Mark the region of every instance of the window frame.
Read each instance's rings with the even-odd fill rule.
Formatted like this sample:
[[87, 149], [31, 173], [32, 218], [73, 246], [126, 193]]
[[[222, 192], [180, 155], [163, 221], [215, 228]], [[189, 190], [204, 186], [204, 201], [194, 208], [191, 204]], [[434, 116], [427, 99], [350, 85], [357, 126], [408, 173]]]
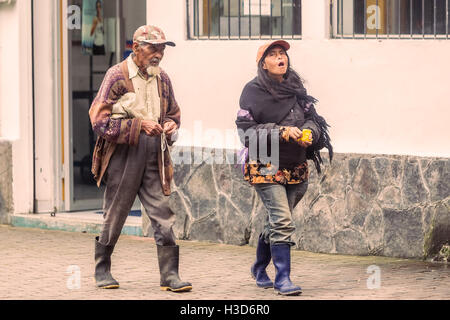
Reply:
[[[301, 4], [302, 0], [186, 0], [187, 40], [266, 40], [275, 39], [298, 40], [302, 40], [302, 9]], [[218, 31], [216, 35], [211, 34], [211, 3], [214, 1], [219, 2], [219, 22], [217, 26]], [[284, 35], [283, 23], [285, 8], [289, 1], [292, 7], [291, 32]], [[273, 29], [274, 17], [281, 17], [280, 34], [274, 34]], [[262, 19], [268, 20], [269, 30], [268, 35], [261, 32]], [[270, 9], [270, 14], [260, 14], [263, 10], [262, 2], [267, 1], [271, 4]], [[238, 27], [237, 34], [232, 34], [231, 18], [237, 18]], [[225, 31], [221, 28], [220, 19], [224, 17], [228, 19], [228, 25]], [[273, 11], [273, 3], [279, 3], [279, 15], [275, 15]], [[239, 3], [237, 12], [232, 12], [231, 1]], [[243, 33], [241, 23], [246, 20], [248, 34]], [[258, 19], [258, 28], [260, 32], [255, 35], [254, 30], [255, 19]], [[259, 2], [258, 14], [253, 15], [252, 8], [257, 7]], [[202, 30], [207, 29], [208, 31], [203, 35], [199, 35], [202, 33], [200, 27], [203, 23]], [[246, 16], [245, 6], [249, 11]], [[294, 15], [294, 11], [297, 11], [297, 16]], [[298, 26], [298, 30], [292, 31]], [[204, 6], [206, 2], [209, 6]], [[205, 14], [205, 9], [209, 12]], [[222, 15], [222, 10], [226, 13]], [[199, 5], [201, 1], [203, 6]], [[244, 10], [240, 9], [244, 6]], [[207, 22], [205, 29], [205, 21]]]
[[[408, 4], [406, 9], [410, 12], [402, 13], [401, 0], [363, 0], [364, 4], [363, 8], [367, 8], [367, 3], [375, 1], [377, 6], [382, 1], [385, 5], [385, 28], [386, 32], [379, 32], [377, 27], [374, 35], [367, 32], [367, 23], [364, 23], [367, 19], [367, 11], [363, 9], [364, 13], [363, 23], [364, 24], [364, 32], [355, 32], [355, 0], [330, 0], [330, 39], [389, 39], [424, 40], [428, 39], [435, 40], [448, 40], [450, 28], [449, 21], [450, 0], [444, 0], [445, 12], [441, 15], [445, 16], [444, 33], [437, 33], [437, 0], [426, 0], [432, 2], [432, 17], [431, 21], [426, 21], [425, 12], [425, 0], [404, 0]], [[413, 27], [414, 15], [418, 11], [420, 12], [421, 32], [415, 32]], [[398, 24], [393, 26], [389, 24], [390, 18], [394, 18], [391, 14], [392, 4], [394, 4], [395, 9], [398, 13]], [[342, 4], [350, 1], [352, 4], [351, 9], [352, 13], [344, 17], [344, 10], [342, 10]], [[432, 23], [432, 33], [425, 32], [426, 25]], [[402, 24], [401, 19], [407, 20], [408, 32], [402, 32], [406, 24]], [[414, 6], [417, 1], [420, 1], [421, 6], [420, 10], [414, 10]], [[390, 32], [390, 28], [398, 28], [396, 32]], [[351, 15], [351, 21], [345, 20]], [[350, 29], [352, 32], [345, 32]]]

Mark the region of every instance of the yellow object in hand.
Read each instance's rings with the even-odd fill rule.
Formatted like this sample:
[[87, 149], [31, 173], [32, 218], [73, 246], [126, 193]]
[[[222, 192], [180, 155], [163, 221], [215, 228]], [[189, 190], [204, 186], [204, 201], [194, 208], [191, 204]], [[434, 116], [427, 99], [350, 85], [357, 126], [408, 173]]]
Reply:
[[312, 133], [310, 129], [303, 129], [302, 132], [302, 137], [296, 141], [301, 142], [299, 141], [307, 142], [312, 142]]

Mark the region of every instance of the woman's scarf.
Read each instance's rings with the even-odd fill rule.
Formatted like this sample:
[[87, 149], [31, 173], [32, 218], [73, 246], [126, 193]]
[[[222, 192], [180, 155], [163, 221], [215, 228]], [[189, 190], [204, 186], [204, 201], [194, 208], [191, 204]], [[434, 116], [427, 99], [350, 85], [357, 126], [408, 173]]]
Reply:
[[323, 117], [317, 114], [314, 105], [317, 101], [314, 97], [308, 95], [301, 81], [289, 81], [289, 78], [280, 83], [274, 81], [271, 83], [273, 92], [269, 92], [262, 84], [257, 76], [245, 86], [240, 98], [240, 108], [249, 111], [256, 122], [261, 123], [275, 123], [277, 124], [283, 120], [294, 106], [297, 102], [302, 107], [305, 115], [305, 119], [309, 119], [315, 122], [321, 133], [319, 139], [314, 144], [307, 148], [306, 155], [307, 159], [313, 160], [317, 171], [321, 173], [320, 165], [323, 161], [320, 155], [320, 150], [324, 147], [328, 149], [330, 159], [330, 163], [333, 156], [333, 150], [328, 131], [329, 126]]

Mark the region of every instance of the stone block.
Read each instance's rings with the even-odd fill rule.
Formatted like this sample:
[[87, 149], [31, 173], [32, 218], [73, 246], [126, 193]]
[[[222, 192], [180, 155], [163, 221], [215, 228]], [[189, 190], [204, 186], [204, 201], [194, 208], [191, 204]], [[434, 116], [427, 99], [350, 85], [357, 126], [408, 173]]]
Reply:
[[219, 219], [216, 214], [211, 214], [211, 215], [202, 219], [195, 220], [191, 225], [189, 230], [187, 239], [189, 240], [208, 241], [222, 243], [224, 242], [224, 231], [220, 223]]
[[364, 237], [367, 243], [370, 256], [371, 255], [382, 255], [384, 246], [383, 245], [383, 235], [384, 231], [383, 216], [383, 212], [381, 208], [376, 204], [366, 218], [364, 224]]
[[10, 141], [2, 139], [0, 139], [0, 224], [10, 224], [10, 216], [13, 211], [13, 204], [12, 181], [12, 146]]
[[388, 256], [404, 258], [417, 257], [423, 257], [423, 245], [424, 237], [422, 231], [422, 209], [417, 207], [418, 208], [400, 210], [388, 209], [383, 209], [384, 238], [383, 247], [384, 247], [383, 254]]
[[379, 194], [377, 200], [380, 205], [386, 208], [400, 208], [402, 204], [401, 193], [399, 188], [394, 186], [385, 186]]
[[428, 201], [428, 194], [426, 189], [423, 183], [419, 166], [417, 159], [406, 159], [402, 179], [402, 186], [401, 190], [403, 203], [406, 208], [412, 205], [416, 205], [420, 203]]
[[369, 252], [365, 239], [363, 235], [360, 231], [353, 229], [345, 229], [337, 232], [334, 236], [335, 244], [336, 248], [336, 252], [340, 253], [344, 253], [354, 255], [367, 255]]
[[363, 195], [366, 200], [370, 200], [374, 198], [377, 194], [379, 188], [378, 185], [379, 184], [378, 177], [375, 172], [369, 159], [361, 159], [357, 168], [353, 182], [352, 188], [356, 191]]
[[346, 199], [345, 197], [346, 210], [339, 215], [338, 216], [341, 222], [344, 227], [357, 226], [362, 227], [367, 216], [372, 206], [371, 202], [366, 200], [363, 195], [358, 192], [352, 190], [347, 193]]
[[428, 258], [438, 253], [442, 246], [450, 244], [450, 196], [444, 200], [439, 202], [429, 209], [432, 215], [431, 223], [430, 223], [428, 228], [425, 232], [425, 242], [424, 255]]
[[[327, 155], [323, 154], [325, 164], [321, 175], [317, 174], [314, 165], [310, 162], [310, 176], [308, 190], [293, 212], [293, 218], [296, 228], [293, 239], [297, 244], [296, 248], [315, 252], [366, 255], [380, 255], [409, 258], [420, 258], [439, 249], [448, 238], [450, 221], [448, 203], [449, 159], [424, 158], [407, 156], [349, 154], [336, 154], [331, 166]], [[183, 164], [175, 167], [175, 191], [171, 198], [171, 207], [178, 212], [175, 227], [176, 235], [184, 239], [213, 241], [239, 245], [247, 243], [255, 247], [267, 216], [266, 210], [254, 189], [243, 178], [240, 166], [225, 162], [227, 151], [207, 150], [211, 158], [217, 159], [222, 156], [224, 160], [217, 163]], [[200, 149], [191, 148], [199, 153]]]
[[[450, 162], [442, 160], [431, 161], [426, 168], [423, 175], [429, 190], [431, 194], [431, 202], [442, 200], [450, 196], [450, 188], [449, 184], [450, 180]], [[424, 168], [424, 166], [421, 167]]]
[[320, 198], [314, 204], [311, 209], [306, 211], [304, 216], [303, 239], [302, 247], [306, 250], [316, 252], [334, 252], [333, 234], [335, 229], [333, 216], [327, 200], [324, 198]]

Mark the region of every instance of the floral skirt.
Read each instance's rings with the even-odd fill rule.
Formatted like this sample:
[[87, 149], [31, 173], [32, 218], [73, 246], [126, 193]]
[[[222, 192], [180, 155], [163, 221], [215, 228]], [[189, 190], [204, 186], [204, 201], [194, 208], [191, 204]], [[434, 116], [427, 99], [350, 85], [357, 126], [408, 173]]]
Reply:
[[308, 163], [305, 161], [292, 169], [280, 168], [276, 168], [269, 163], [268, 164], [264, 164], [257, 162], [249, 162], [245, 163], [244, 170], [244, 179], [251, 184], [269, 183], [288, 184], [297, 184], [308, 180], [309, 174]]

